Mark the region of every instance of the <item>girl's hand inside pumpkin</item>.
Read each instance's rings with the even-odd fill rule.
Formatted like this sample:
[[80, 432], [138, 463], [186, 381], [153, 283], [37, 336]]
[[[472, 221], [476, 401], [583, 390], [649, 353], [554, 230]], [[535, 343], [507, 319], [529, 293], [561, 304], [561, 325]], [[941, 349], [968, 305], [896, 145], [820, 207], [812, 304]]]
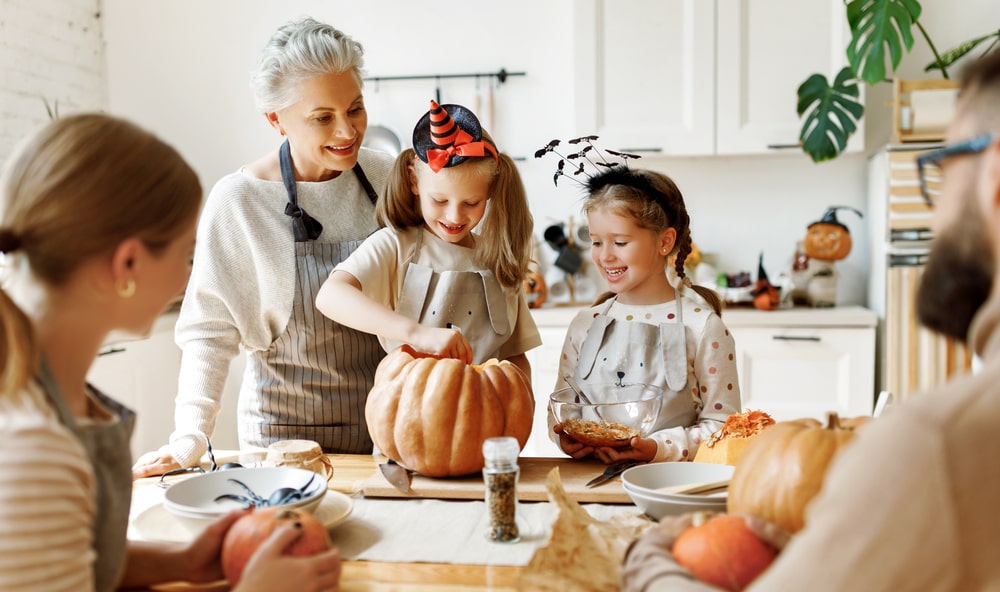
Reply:
[[628, 447], [620, 448], [600, 447], [595, 450], [595, 454], [600, 460], [606, 464], [611, 464], [626, 460], [636, 460], [646, 462], [650, 461], [654, 458], [657, 451], [657, 444], [655, 440], [648, 438], [641, 438], [636, 436], [632, 438]]
[[435, 328], [420, 326], [411, 345], [415, 350], [445, 358], [454, 358], [462, 361], [467, 364], [471, 364], [473, 359], [473, 352], [470, 344], [460, 331], [449, 328]]

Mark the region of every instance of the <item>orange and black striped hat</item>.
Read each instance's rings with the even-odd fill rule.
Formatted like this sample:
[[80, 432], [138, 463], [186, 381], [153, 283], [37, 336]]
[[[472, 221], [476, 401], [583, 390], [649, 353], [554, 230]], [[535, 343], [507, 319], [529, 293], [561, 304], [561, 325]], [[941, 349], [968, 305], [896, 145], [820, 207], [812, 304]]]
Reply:
[[482, 157], [489, 153], [497, 160], [499, 156], [494, 146], [488, 141], [483, 139], [483, 131], [479, 120], [472, 111], [463, 106], [455, 104], [440, 105], [431, 99], [429, 111], [423, 115], [414, 128], [412, 141], [415, 153], [424, 162], [436, 173], [443, 168], [454, 166], [463, 162], [470, 157]]

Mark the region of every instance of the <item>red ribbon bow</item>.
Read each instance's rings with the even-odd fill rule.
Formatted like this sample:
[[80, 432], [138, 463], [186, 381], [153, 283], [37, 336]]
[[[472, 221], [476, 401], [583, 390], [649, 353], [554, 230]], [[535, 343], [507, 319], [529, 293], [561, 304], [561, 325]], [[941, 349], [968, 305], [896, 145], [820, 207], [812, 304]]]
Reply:
[[497, 159], [495, 150], [484, 141], [479, 141], [473, 142], [471, 136], [466, 132], [459, 129], [456, 139], [452, 145], [445, 149], [430, 149], [426, 150], [427, 164], [435, 174], [446, 167], [452, 156], [483, 157], [488, 149]]

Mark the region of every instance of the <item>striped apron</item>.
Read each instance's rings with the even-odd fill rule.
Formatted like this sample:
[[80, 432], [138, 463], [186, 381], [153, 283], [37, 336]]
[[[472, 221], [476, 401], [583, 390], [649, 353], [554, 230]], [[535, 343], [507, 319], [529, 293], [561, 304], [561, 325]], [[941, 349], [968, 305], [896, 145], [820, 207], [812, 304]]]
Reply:
[[[240, 447], [265, 448], [273, 442], [292, 439], [305, 439], [317, 441], [326, 453], [351, 453], [370, 454], [374, 448], [365, 423], [364, 409], [367, 395], [373, 384], [375, 370], [384, 353], [376, 337], [336, 323], [323, 315], [314, 307], [317, 292], [335, 266], [348, 257], [363, 241], [335, 243], [317, 243], [322, 227], [299, 207], [289, 148], [286, 140], [279, 154], [283, 182], [289, 198], [285, 211], [291, 218], [295, 237], [296, 281], [291, 316], [285, 330], [266, 350], [249, 354], [244, 383], [256, 387], [240, 397], [239, 414], [244, 420], [239, 427]], [[353, 171], [374, 205], [378, 196], [357, 163]]]
[[94, 535], [93, 546], [96, 556], [94, 567], [95, 588], [96, 592], [109, 592], [116, 590], [124, 571], [127, 554], [126, 536], [132, 489], [130, 440], [136, 415], [129, 409], [90, 387], [90, 395], [118, 418], [114, 421], [81, 426], [69, 409], [47, 363], [43, 360], [40, 374], [37, 379], [50, 403], [56, 411], [60, 420], [79, 440], [85, 449], [94, 473], [96, 488], [96, 512], [92, 526]]

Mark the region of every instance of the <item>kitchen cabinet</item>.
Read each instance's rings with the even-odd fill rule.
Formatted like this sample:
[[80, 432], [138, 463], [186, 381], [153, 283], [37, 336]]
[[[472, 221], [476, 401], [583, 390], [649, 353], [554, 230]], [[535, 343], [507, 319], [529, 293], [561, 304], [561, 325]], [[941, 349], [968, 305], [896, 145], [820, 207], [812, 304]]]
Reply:
[[[149, 335], [145, 337], [134, 337], [112, 334], [88, 373], [88, 381], [103, 392], [135, 411], [137, 416], [131, 444], [133, 459], [146, 452], [157, 449], [167, 441], [174, 428], [174, 403], [177, 392], [181, 353], [174, 341], [173, 329], [177, 317], [176, 313], [166, 313], [156, 321]], [[215, 433], [212, 438], [213, 449], [239, 449], [236, 428], [236, 405], [240, 380], [245, 363], [241, 354], [232, 361], [223, 397], [223, 408], [218, 417]]]
[[[575, 3], [575, 34], [577, 116], [580, 132], [600, 135], [602, 146], [667, 155], [713, 155], [769, 153], [786, 148], [796, 149], [801, 123], [796, 112], [797, 88], [811, 73], [823, 73], [830, 81], [846, 63], [846, 46], [850, 35], [841, 0], [790, 2], [781, 0], [644, 0], [582, 0]], [[863, 149], [863, 129], [859, 121], [859, 130], [852, 136], [847, 151]]]
[[792, 309], [766, 312], [745, 310], [725, 311], [723, 317], [734, 337], [743, 409], [763, 409], [779, 421], [805, 417], [824, 418], [827, 411], [834, 411], [843, 416], [871, 415], [873, 409], [875, 390], [875, 340], [877, 317], [874, 312], [860, 307], [840, 307], [827, 309]]
[[[797, 308], [774, 311], [761, 311], [750, 308], [732, 308], [723, 311], [723, 319], [734, 337], [743, 409], [763, 409], [779, 421], [807, 417], [823, 418], [828, 410], [844, 416], [870, 415], [873, 409], [875, 394], [875, 346], [877, 318], [874, 312], [858, 306], [831, 308]], [[547, 438], [546, 398], [557, 378], [559, 356], [569, 323], [580, 308], [535, 309], [532, 313], [542, 335], [543, 345], [528, 353], [532, 368], [536, 405], [535, 423], [529, 445], [532, 455], [544, 456], [546, 452], [559, 451]]]
[[558, 379], [559, 362], [568, 326], [580, 307], [551, 307], [551, 308], [532, 309], [531, 313], [537, 325], [542, 341], [542, 345], [526, 353], [531, 366], [532, 376], [532, 386], [535, 399], [535, 409], [532, 432], [522, 454], [524, 456], [539, 457], [566, 456], [549, 438], [547, 418], [548, 397], [552, 393]]

